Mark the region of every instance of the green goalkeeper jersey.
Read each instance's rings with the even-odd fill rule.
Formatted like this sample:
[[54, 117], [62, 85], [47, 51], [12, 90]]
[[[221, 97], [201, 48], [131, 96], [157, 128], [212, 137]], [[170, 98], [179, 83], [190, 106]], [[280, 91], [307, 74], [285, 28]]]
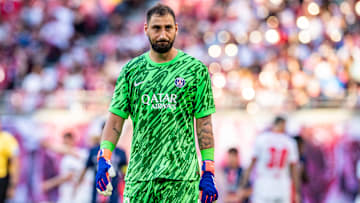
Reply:
[[133, 135], [131, 149], [130, 160], [125, 180], [128, 181], [147, 181], [159, 178], [178, 180], [197, 180], [199, 177], [199, 169], [195, 143], [194, 128], [194, 117], [199, 118], [207, 116], [215, 112], [215, 107], [212, 93], [210, 77], [206, 66], [198, 60], [182, 51], [178, 50], [176, 57], [169, 62], [161, 63], [153, 62], [150, 58], [148, 52], [133, 59], [124, 66], [117, 81], [110, 106], [109, 111], [125, 119], [130, 115], [133, 122]]

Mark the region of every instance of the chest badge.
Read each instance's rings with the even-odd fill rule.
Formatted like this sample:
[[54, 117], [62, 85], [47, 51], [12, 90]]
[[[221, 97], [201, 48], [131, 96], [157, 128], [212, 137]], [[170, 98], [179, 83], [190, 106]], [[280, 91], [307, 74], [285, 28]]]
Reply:
[[175, 79], [175, 83], [176, 87], [181, 88], [185, 85], [185, 81], [184, 78], [180, 77], [178, 77]]

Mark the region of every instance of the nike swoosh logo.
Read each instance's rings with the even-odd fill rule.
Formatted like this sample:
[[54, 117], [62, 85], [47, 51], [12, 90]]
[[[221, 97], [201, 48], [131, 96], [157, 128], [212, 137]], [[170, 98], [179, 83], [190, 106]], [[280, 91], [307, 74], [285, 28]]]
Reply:
[[140, 85], [141, 84], [145, 82], [143, 81], [136, 83], [135, 81], [134, 84], [135, 87]]

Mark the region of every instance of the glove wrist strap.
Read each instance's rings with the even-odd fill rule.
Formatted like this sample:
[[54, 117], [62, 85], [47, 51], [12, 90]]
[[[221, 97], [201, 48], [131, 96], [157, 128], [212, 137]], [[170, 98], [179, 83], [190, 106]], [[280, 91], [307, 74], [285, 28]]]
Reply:
[[98, 155], [97, 159], [99, 160], [100, 157], [103, 157], [106, 161], [110, 161], [111, 160], [112, 152], [108, 149], [100, 149], [98, 153]]
[[206, 161], [203, 161], [202, 167], [202, 171], [205, 172], [211, 172], [212, 174], [216, 174], [215, 173], [214, 161], [208, 160], [204, 160]]

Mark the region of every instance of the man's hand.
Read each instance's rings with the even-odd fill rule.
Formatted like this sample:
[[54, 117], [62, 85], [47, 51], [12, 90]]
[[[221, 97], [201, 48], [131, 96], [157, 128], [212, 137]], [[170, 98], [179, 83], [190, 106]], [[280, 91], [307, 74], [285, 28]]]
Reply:
[[215, 201], [218, 197], [218, 192], [215, 184], [214, 173], [214, 161], [208, 160], [204, 160], [202, 166], [202, 174], [199, 187], [200, 191], [200, 197], [201, 203], [210, 203]]
[[110, 161], [111, 155], [111, 151], [107, 149], [100, 149], [98, 155], [98, 168], [95, 179], [96, 179], [96, 185], [97, 191], [101, 194], [105, 196], [110, 196], [112, 193], [113, 188], [111, 183], [111, 179], [110, 178], [115, 176], [116, 175], [114, 169], [111, 164]]

